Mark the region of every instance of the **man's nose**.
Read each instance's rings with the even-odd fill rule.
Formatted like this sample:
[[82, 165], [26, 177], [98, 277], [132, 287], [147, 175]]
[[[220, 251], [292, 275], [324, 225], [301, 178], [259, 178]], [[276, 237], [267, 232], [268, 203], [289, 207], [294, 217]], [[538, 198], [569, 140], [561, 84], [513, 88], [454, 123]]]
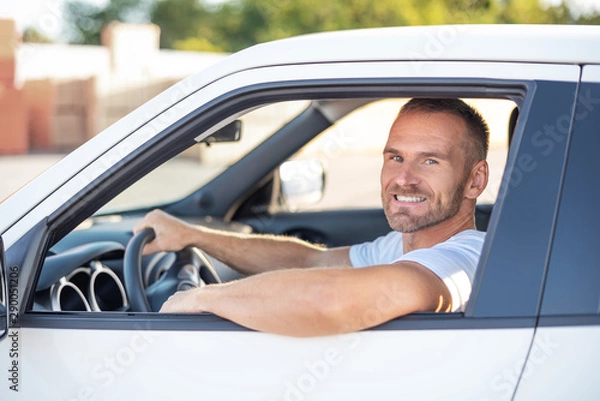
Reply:
[[419, 183], [420, 179], [418, 175], [413, 166], [408, 163], [404, 163], [400, 166], [396, 172], [395, 181], [398, 186], [404, 186], [415, 185]]

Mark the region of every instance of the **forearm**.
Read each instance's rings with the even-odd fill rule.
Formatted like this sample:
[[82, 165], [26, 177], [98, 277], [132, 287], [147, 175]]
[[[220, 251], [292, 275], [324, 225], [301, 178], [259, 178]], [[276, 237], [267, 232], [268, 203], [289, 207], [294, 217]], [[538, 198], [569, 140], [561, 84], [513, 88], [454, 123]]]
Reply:
[[194, 226], [159, 210], [154, 210], [146, 215], [142, 221], [135, 226], [134, 232], [138, 232], [145, 228], [152, 227], [157, 237], [144, 247], [144, 256], [161, 251], [178, 251], [188, 246], [195, 246], [228, 265], [245, 274], [254, 274], [272, 270], [291, 268], [336, 266], [350, 266], [349, 252], [347, 247], [329, 249], [311, 244], [292, 237], [261, 235], [252, 235], [220, 231], [201, 226]]
[[426, 269], [409, 263], [403, 266], [376, 266], [362, 269], [342, 268], [316, 269], [295, 269], [269, 272], [226, 284], [208, 286], [177, 294], [164, 305], [162, 312], [184, 312], [189, 313], [210, 312], [252, 329], [291, 336], [308, 336], [327, 335], [351, 332], [378, 325], [395, 317], [418, 311], [440, 310], [449, 303], [449, 293], [439, 278]]
[[190, 244], [199, 248], [233, 268], [245, 274], [254, 274], [279, 269], [317, 267], [324, 267], [328, 265], [349, 265], [349, 260], [344, 257], [344, 253], [337, 253], [342, 257], [332, 257], [332, 252], [324, 247], [311, 244], [293, 237], [234, 233], [214, 230], [203, 227], [198, 227], [196, 233], [192, 235]]
[[193, 296], [186, 299], [183, 310], [176, 306], [176, 310], [189, 313], [208, 312], [221, 316], [251, 329], [278, 334], [303, 337], [310, 336], [334, 334], [351, 331], [351, 329], [344, 330], [340, 321], [334, 318], [334, 300], [331, 293], [332, 288], [328, 285], [338, 269], [292, 269], [268, 272], [230, 283], [208, 286], [194, 290]]

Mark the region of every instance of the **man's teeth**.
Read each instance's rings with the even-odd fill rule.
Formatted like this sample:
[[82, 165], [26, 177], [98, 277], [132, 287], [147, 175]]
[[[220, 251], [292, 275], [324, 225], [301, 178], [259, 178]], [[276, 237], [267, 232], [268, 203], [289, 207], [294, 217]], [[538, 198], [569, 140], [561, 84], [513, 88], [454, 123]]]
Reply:
[[396, 195], [394, 196], [397, 201], [403, 202], [407, 202], [416, 203], [425, 201], [426, 198], [424, 197], [416, 197], [400, 196]]

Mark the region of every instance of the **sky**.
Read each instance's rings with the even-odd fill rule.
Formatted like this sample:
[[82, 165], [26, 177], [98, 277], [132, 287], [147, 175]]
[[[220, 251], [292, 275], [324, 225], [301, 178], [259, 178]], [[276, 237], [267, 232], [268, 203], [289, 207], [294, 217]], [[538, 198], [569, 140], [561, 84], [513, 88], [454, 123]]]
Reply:
[[[64, 27], [63, 23], [62, 10], [67, 0], [0, 0], [0, 18], [10, 18], [16, 20], [18, 29], [21, 30], [28, 26], [36, 27], [39, 31], [48, 37], [54, 39], [58, 39], [62, 33]], [[108, 0], [87, 0], [85, 2], [100, 5], [105, 4]]]
[[[64, 27], [61, 12], [63, 7], [67, 0], [0, 0], [0, 18], [11, 18], [16, 20], [18, 28], [21, 30], [27, 26], [33, 26], [46, 36], [55, 40], [58, 39], [63, 32]], [[571, 3], [575, 4], [584, 11], [592, 9], [600, 11], [600, 0], [569, 0]], [[86, 0], [86, 2], [100, 5], [104, 4], [109, 0]], [[560, 3], [560, 0], [544, 0], [548, 3]], [[224, 0], [210, 0], [214, 2]]]

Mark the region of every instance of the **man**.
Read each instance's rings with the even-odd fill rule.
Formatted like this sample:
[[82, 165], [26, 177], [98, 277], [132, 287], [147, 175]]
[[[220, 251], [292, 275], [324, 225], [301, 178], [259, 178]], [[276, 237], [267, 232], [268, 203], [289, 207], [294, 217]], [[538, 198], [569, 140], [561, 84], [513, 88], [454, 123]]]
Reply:
[[488, 178], [487, 156], [489, 132], [483, 117], [459, 99], [413, 99], [403, 106], [391, 128], [383, 153], [384, 161], [381, 174], [382, 202], [388, 222], [394, 231], [371, 242], [352, 246], [328, 249], [293, 238], [263, 235], [242, 235], [192, 226], [160, 211], [153, 211], [135, 228], [136, 232], [146, 227], [153, 227], [157, 237], [144, 248], [145, 254], [161, 251], [176, 251], [192, 244], [250, 277], [233, 282], [208, 286], [174, 294], [162, 307], [161, 312], [210, 312], [256, 330], [295, 336], [325, 335], [356, 331], [377, 325], [399, 316], [420, 311], [457, 311], [463, 309], [470, 294], [474, 274], [485, 234], [475, 230], [474, 211], [477, 197], [484, 191]]

